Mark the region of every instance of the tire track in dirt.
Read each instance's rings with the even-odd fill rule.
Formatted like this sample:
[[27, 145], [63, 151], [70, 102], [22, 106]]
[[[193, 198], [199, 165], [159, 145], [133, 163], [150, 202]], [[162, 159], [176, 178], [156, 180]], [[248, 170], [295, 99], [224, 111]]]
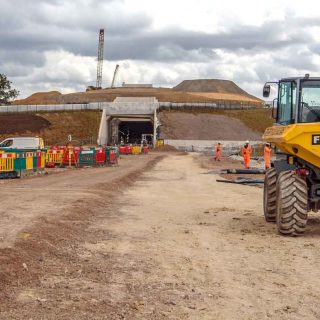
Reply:
[[[109, 299], [113, 318], [134, 319], [318, 319], [320, 312], [316, 302], [319, 297], [319, 254], [316, 248], [319, 239], [320, 227], [310, 226], [309, 236], [294, 239], [281, 237], [276, 232], [273, 224], [264, 223], [262, 209], [262, 190], [254, 187], [222, 184], [217, 183], [215, 175], [204, 175], [193, 155], [181, 156], [172, 155], [157, 164], [153, 170], [144, 174], [117, 202], [120, 207], [120, 215], [112, 221], [101, 221], [93, 230], [106, 230], [110, 238], [85, 247], [92, 253], [106, 255], [114, 260], [109, 266], [111, 270], [112, 294]], [[315, 221], [311, 215], [311, 224]]]
[[[92, 314], [91, 319], [103, 319], [106, 309], [105, 300], [98, 302], [95, 298], [99, 297], [99, 286], [105, 291], [105, 268], [108, 261], [104, 255], [100, 255], [93, 261], [87, 250], [83, 250], [83, 243], [96, 242], [99, 237], [108, 238], [106, 231], [92, 233], [89, 226], [100, 217], [105, 218], [109, 216], [112, 222], [113, 210], [113, 201], [145, 171], [150, 169], [165, 156], [161, 154], [145, 157], [135, 157], [130, 159], [131, 166], [124, 165], [118, 179], [108, 172], [101, 170], [98, 178], [93, 176], [91, 183], [95, 187], [89, 191], [89, 197], [82, 197], [82, 193], [78, 194], [79, 198], [74, 198], [60, 213], [53, 216], [43, 214], [37, 217], [32, 226], [28, 225], [20, 233], [13, 246], [0, 249], [0, 281], [2, 289], [0, 293], [0, 319], [63, 319], [67, 318], [78, 319], [88, 319], [87, 313]], [[34, 186], [47, 185], [47, 179], [37, 179], [29, 182]], [[87, 173], [83, 172], [83, 184], [87, 178]], [[75, 186], [81, 179], [78, 175], [78, 180], [73, 181]], [[102, 183], [103, 177], [112, 179]], [[26, 181], [22, 181], [19, 185], [29, 183]], [[16, 188], [17, 183], [9, 184]], [[72, 185], [70, 179], [65, 179]]]

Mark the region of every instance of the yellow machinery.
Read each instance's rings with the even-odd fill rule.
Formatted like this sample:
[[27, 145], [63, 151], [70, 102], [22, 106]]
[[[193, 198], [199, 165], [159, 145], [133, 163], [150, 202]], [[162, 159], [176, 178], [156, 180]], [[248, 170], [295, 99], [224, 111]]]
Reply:
[[[266, 172], [264, 186], [264, 214], [267, 222], [276, 222], [278, 230], [281, 234], [295, 236], [304, 233], [307, 222], [307, 213], [311, 210], [316, 211], [320, 210], [320, 78], [312, 78], [307, 75], [302, 78], [291, 78], [281, 79], [278, 83], [278, 98], [274, 100], [273, 112], [276, 122], [273, 127], [267, 128], [263, 136], [263, 140], [276, 146], [276, 160], [272, 163], [272, 167]], [[266, 82], [263, 92], [264, 97], [268, 97], [270, 93], [270, 84]]]

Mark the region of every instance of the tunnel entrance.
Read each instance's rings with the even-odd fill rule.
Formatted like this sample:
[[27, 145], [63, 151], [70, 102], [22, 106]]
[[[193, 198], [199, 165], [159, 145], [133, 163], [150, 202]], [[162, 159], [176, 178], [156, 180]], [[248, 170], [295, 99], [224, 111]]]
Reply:
[[148, 120], [144, 120], [139, 119], [139, 120], [122, 121], [119, 125], [119, 141], [123, 141], [125, 143], [136, 144], [140, 144], [141, 140], [142, 134], [153, 134], [153, 123]]

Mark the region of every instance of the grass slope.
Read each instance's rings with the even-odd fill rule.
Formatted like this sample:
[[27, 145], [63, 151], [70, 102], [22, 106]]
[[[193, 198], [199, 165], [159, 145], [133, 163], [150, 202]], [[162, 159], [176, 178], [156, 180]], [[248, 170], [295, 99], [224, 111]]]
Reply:
[[[0, 133], [0, 139], [2, 140], [9, 137], [20, 136], [40, 136], [44, 138], [46, 145], [60, 144], [65, 145], [70, 133], [76, 144], [96, 144], [100, 123], [101, 113], [97, 111], [87, 111], [83, 112], [75, 111], [73, 112], [55, 112], [39, 113], [37, 114], [38, 122], [41, 123], [44, 121], [51, 123], [47, 127], [39, 129], [38, 123], [34, 120], [34, 126], [26, 129], [18, 126], [12, 127], [11, 130], [6, 133]], [[13, 114], [8, 116], [14, 117], [17, 123], [25, 119], [26, 114]]]

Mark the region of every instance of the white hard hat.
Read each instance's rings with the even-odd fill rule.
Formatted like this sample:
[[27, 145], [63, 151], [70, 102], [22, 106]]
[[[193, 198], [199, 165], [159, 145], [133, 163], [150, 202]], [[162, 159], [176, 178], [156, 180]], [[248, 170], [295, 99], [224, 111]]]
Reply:
[[245, 140], [247, 141], [244, 143], [249, 144], [249, 140]]

